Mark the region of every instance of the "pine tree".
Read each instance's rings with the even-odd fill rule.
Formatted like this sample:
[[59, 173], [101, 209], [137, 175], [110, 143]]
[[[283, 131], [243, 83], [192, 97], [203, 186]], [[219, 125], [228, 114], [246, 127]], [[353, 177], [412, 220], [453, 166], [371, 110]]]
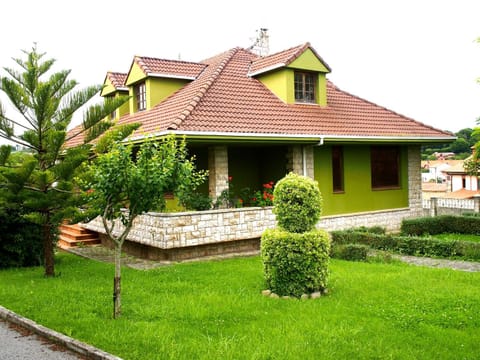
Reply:
[[78, 82], [69, 79], [70, 69], [51, 73], [55, 59], [42, 60], [46, 53], [39, 53], [35, 44], [31, 51], [23, 51], [27, 59], [12, 59], [21, 69], [4, 68], [8, 76], [0, 76], [0, 90], [4, 92], [17, 112], [19, 120], [7, 116], [4, 108], [0, 102], [0, 137], [14, 142], [29, 149], [33, 155], [30, 161], [25, 161], [18, 167], [5, 167], [10, 152], [8, 146], [3, 146], [0, 152], [0, 185], [10, 197], [22, 203], [27, 218], [41, 226], [43, 243], [45, 276], [54, 276], [54, 252], [59, 224], [66, 219], [74, 219], [79, 213], [79, 208], [83, 199], [82, 194], [75, 185], [75, 175], [77, 170], [90, 156], [90, 140], [97, 137], [112, 125], [107, 119], [109, 114], [126, 101], [128, 97], [114, 99], [88, 107], [83, 115], [84, 144], [65, 150], [64, 145], [67, 140], [67, 129], [71, 122], [73, 115], [96, 95], [101, 90], [101, 86], [91, 86], [84, 89], [76, 90]]

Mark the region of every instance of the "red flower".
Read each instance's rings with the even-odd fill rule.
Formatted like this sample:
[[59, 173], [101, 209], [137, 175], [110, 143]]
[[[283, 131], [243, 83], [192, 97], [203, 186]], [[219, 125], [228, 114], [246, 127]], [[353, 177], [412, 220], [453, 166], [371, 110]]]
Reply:
[[263, 184], [263, 187], [267, 189], [271, 189], [272, 187], [273, 186], [269, 183], [265, 184]]
[[232, 176], [228, 176], [228, 180], [230, 183], [233, 179], [233, 177]]

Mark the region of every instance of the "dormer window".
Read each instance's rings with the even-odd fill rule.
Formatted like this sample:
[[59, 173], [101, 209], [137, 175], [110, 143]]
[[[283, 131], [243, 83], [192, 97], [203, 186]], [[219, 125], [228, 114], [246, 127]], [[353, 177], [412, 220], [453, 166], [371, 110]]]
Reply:
[[146, 110], [146, 88], [145, 83], [141, 83], [135, 86], [135, 95], [136, 99], [137, 111], [141, 111]]
[[315, 92], [316, 84], [316, 74], [307, 72], [295, 72], [294, 77], [294, 82], [295, 100], [296, 102], [311, 103], [316, 103], [316, 90]]

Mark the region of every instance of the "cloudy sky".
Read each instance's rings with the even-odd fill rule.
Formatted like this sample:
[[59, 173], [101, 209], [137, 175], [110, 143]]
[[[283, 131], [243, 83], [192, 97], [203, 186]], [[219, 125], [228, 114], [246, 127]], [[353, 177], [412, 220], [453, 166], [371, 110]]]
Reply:
[[[270, 54], [307, 42], [312, 45], [332, 69], [329, 79], [342, 89], [419, 121], [443, 130], [456, 131], [466, 127], [474, 127], [480, 114], [480, 85], [475, 80], [480, 77], [480, 44], [474, 41], [480, 36], [480, 0], [440, 0], [432, 1], [410, 0], [309, 0], [297, 1], [271, 0], [244, 0], [237, 2], [222, 0], [131, 1], [121, 0], [84, 0], [80, 1], [28, 0], [2, 2], [0, 26], [0, 67], [13, 67], [12, 57], [22, 57], [21, 49], [30, 49], [35, 41], [39, 50], [56, 59], [57, 69], [72, 69], [72, 76], [83, 86], [102, 83], [107, 71], [127, 72], [134, 55], [198, 61], [237, 46], [246, 47], [252, 44], [259, 28], [267, 28], [270, 38]], [[0, 96], [8, 111], [8, 101]]]

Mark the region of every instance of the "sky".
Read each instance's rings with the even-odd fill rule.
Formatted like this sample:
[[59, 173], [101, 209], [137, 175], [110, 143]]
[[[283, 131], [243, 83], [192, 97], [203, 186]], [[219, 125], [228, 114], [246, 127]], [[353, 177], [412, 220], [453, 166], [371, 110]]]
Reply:
[[[5, 76], [4, 67], [16, 67], [12, 59], [23, 56], [22, 50], [30, 50], [35, 42], [39, 51], [46, 53], [45, 58], [56, 58], [55, 69], [72, 69], [71, 77], [80, 83], [79, 87], [103, 83], [107, 71], [127, 72], [135, 55], [190, 61], [199, 61], [238, 46], [246, 48], [253, 44], [259, 28], [268, 28], [270, 54], [308, 42], [333, 70], [327, 77], [341, 89], [433, 127], [454, 132], [467, 127], [474, 128], [480, 113], [480, 46], [475, 40], [480, 37], [480, 0], [438, 0], [432, 1], [410, 0], [305, 0], [301, 1], [267, 0], [244, 0], [237, 2], [222, 0], [131, 1], [121, 0], [84, 0], [80, 1], [36, 0], [16, 0], [2, 3], [0, 25], [0, 74]], [[0, 93], [0, 99], [10, 116], [14, 113], [4, 95]], [[82, 119], [79, 113], [71, 125], [75, 125]]]

